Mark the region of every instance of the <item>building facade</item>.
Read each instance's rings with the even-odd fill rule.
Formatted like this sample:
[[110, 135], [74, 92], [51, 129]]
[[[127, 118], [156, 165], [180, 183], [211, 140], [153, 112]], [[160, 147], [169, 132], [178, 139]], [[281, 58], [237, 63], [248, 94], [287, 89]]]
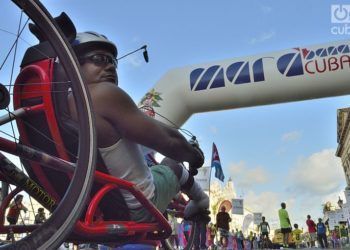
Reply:
[[232, 199], [238, 198], [232, 178], [229, 178], [227, 182], [223, 185], [216, 181], [212, 182], [210, 186], [210, 210], [211, 222], [216, 223], [216, 215], [220, 210], [221, 206], [225, 206], [227, 211], [232, 219], [230, 226], [231, 231], [241, 230], [245, 231], [243, 232], [246, 236], [250, 231], [256, 232], [257, 226], [252, 222], [248, 223], [249, 226], [247, 228], [243, 228], [244, 220], [252, 217], [253, 213], [245, 204], [244, 207], [244, 215], [232, 214]]
[[350, 119], [349, 112], [350, 114], [350, 108], [344, 108], [342, 109], [338, 109], [337, 112], [337, 137], [338, 147], [336, 152], [336, 156], [341, 158], [343, 168], [347, 185], [347, 189], [349, 189], [350, 187], [350, 135], [349, 131]]

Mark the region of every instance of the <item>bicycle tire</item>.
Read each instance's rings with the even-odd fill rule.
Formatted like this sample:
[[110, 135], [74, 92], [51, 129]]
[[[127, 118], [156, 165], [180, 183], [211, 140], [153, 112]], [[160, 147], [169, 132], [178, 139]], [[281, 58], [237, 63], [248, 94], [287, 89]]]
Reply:
[[[188, 238], [188, 240], [186, 246], [184, 246], [183, 250], [191, 250], [194, 244], [194, 239], [197, 229], [197, 222], [193, 221], [192, 222], [192, 227], [191, 232]], [[162, 240], [162, 245], [165, 250], [174, 250], [177, 249], [173, 247], [171, 243], [169, 238], [168, 238], [163, 241]]]
[[52, 17], [43, 5], [37, 0], [10, 0], [15, 4], [42, 30], [44, 30], [49, 42], [56, 53], [59, 57], [60, 62], [63, 66], [70, 81], [73, 82], [72, 87], [78, 115], [79, 127], [79, 141], [78, 158], [74, 174], [66, 193], [58, 206], [48, 220], [28, 236], [16, 242], [1, 247], [1, 249], [53, 249], [58, 248], [73, 228], [83, 209], [92, 185], [95, 164], [96, 150], [94, 123], [92, 110], [90, 104], [90, 99], [88, 93], [81, 76], [78, 63], [73, 51], [59, 27], [55, 23]]

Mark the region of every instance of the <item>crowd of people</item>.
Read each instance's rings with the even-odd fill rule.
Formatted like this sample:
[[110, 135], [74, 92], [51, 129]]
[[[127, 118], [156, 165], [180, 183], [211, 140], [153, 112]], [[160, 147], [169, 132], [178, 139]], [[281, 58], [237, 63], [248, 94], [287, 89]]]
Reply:
[[[302, 237], [303, 231], [298, 228], [298, 224], [294, 224], [294, 230], [292, 230], [292, 225], [288, 213], [286, 209], [286, 204], [281, 202], [281, 208], [278, 212], [280, 222], [281, 232], [283, 235], [283, 247], [289, 247], [292, 238], [292, 242], [296, 248], [300, 248], [301, 246], [306, 247], [312, 248], [316, 247], [321, 248], [337, 248], [342, 246], [341, 242], [341, 238], [343, 238], [345, 243], [349, 243], [349, 237], [347, 228], [346, 223], [342, 223], [340, 226], [336, 226], [331, 230], [328, 224], [328, 221], [323, 222], [322, 218], [318, 218], [317, 223], [311, 218], [311, 215], [307, 215], [305, 223], [307, 227], [307, 231], [304, 235], [306, 236], [304, 241], [302, 241]], [[293, 236], [290, 238], [290, 232]]]
[[[271, 229], [269, 224], [263, 215], [261, 219], [261, 223], [257, 226], [257, 232], [250, 231], [249, 235], [244, 235], [242, 231], [237, 229], [233, 230], [230, 229], [230, 223], [232, 219], [225, 206], [222, 206], [216, 216], [216, 223], [211, 222], [209, 216], [204, 219], [198, 220], [196, 233], [194, 237], [194, 250], [209, 249], [232, 249], [229, 247], [234, 247], [234, 249], [267, 249], [276, 247], [276, 242], [272, 243], [270, 237]], [[312, 216], [307, 214], [305, 224], [308, 230], [304, 233], [297, 223], [292, 224], [284, 201], [278, 211], [278, 215], [280, 223], [280, 231], [283, 236], [282, 246], [286, 248], [291, 247], [299, 248], [304, 247], [315, 248], [313, 247], [324, 248], [338, 248], [342, 246], [342, 243], [349, 243], [348, 230], [346, 224], [341, 224], [330, 231], [327, 221], [323, 222], [321, 218], [318, 218], [317, 223], [310, 217]], [[170, 240], [177, 249], [181, 249], [181, 245], [188, 241], [190, 232], [192, 230], [190, 221], [183, 220], [181, 224], [177, 224], [177, 219], [173, 216], [169, 215], [169, 221], [173, 230]], [[17, 224], [21, 215], [21, 211], [27, 213], [28, 209], [23, 203], [23, 195], [18, 194], [10, 204], [6, 217], [9, 224], [13, 225]], [[37, 224], [43, 223], [46, 219], [44, 208], [39, 207], [35, 216], [34, 223]], [[7, 234], [7, 240], [12, 240], [14, 234]]]
[[[198, 220], [196, 233], [194, 237], [194, 250], [207, 249], [230, 249], [230, 245], [237, 249], [267, 249], [276, 247], [276, 242], [272, 243], [270, 236], [271, 230], [269, 223], [266, 220], [265, 216], [262, 216], [261, 222], [257, 227], [256, 232], [250, 231], [249, 235], [244, 235], [242, 231], [237, 229], [233, 230], [230, 229], [230, 223], [232, 219], [225, 206], [222, 206], [216, 216], [215, 224], [210, 221], [209, 215], [203, 219]], [[316, 222], [310, 217], [312, 216], [307, 214], [305, 224], [308, 230], [304, 233], [297, 223], [292, 224], [286, 207], [286, 203], [282, 202], [278, 214], [280, 225], [280, 231], [283, 236], [281, 245], [286, 248], [291, 247], [300, 248], [305, 247], [312, 248], [316, 247], [321, 248], [339, 248], [345, 243], [349, 243], [348, 229], [345, 223], [338, 225], [334, 229], [330, 229], [327, 220], [325, 223], [320, 217]], [[171, 242], [177, 249], [181, 249], [181, 245], [188, 241], [191, 229], [191, 222], [183, 220], [181, 224], [177, 224], [177, 218], [170, 215], [169, 219], [173, 232], [170, 238]], [[18, 223], [22, 212], [27, 213], [28, 209], [23, 203], [23, 195], [19, 194], [13, 200], [9, 206], [6, 218], [10, 225], [14, 225]], [[42, 224], [46, 219], [44, 208], [39, 207], [35, 215], [34, 224]], [[7, 234], [7, 240], [12, 240], [14, 234]], [[182, 240], [180, 234], [184, 235]], [[181, 227], [181, 232], [178, 231]]]
[[[280, 240], [272, 240], [272, 235], [270, 226], [264, 215], [262, 216], [260, 224], [255, 228], [255, 231], [251, 231], [247, 234], [243, 234], [242, 230], [230, 228], [232, 218], [223, 205], [216, 214], [215, 223], [209, 221], [199, 227], [196, 235], [193, 249], [197, 250], [206, 249], [253, 249], [290, 248], [339, 248], [350, 242], [346, 224], [341, 224], [330, 231], [328, 223], [319, 218], [315, 221], [307, 214], [305, 224], [307, 230], [303, 231], [303, 226], [296, 223], [292, 223], [285, 205], [284, 201], [277, 213], [280, 224], [280, 229], [275, 230], [274, 237], [277, 239], [276, 234], [281, 234]], [[187, 222], [185, 221], [177, 226], [183, 229], [177, 231], [176, 238], [181, 239], [181, 231], [187, 235], [186, 239], [174, 241], [174, 246], [181, 250], [182, 242], [188, 239], [190, 228], [187, 228]]]

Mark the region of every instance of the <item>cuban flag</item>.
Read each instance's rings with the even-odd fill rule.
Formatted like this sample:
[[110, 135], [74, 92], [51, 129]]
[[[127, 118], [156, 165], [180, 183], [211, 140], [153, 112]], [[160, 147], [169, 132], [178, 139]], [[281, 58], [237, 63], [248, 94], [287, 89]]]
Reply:
[[222, 181], [223, 182], [225, 177], [223, 173], [219, 156], [217, 148], [214, 142], [213, 145], [212, 154], [212, 158], [211, 167], [214, 168], [215, 166], [215, 177]]

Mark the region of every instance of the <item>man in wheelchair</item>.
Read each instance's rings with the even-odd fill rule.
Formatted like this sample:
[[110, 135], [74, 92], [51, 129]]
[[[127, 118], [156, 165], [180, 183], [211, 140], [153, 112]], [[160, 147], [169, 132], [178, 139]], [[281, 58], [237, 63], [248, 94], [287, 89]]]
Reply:
[[[181, 162], [188, 162], [191, 169], [200, 168], [204, 162], [204, 156], [200, 148], [192, 145], [175, 129], [147, 116], [140, 111], [128, 94], [118, 87], [117, 64], [117, 49], [114, 43], [109, 40], [104, 36], [94, 32], [78, 33], [72, 45], [80, 63], [83, 77], [90, 93], [95, 116], [98, 148], [104, 162], [111, 175], [135, 183], [140, 190], [160, 211], [164, 212], [167, 206], [177, 193], [181, 191], [188, 195], [191, 200], [185, 208], [185, 217], [190, 217], [202, 210], [206, 210], [209, 206], [209, 198]], [[130, 211], [131, 219], [137, 221], [149, 221], [153, 220], [152, 216], [138, 201], [133, 195], [126, 191], [122, 190], [122, 194]], [[147, 166], [140, 144], [150, 148], [166, 156], [162, 163], [151, 168]], [[70, 112], [73, 119], [77, 119], [73, 96], [69, 96], [68, 99]]]

